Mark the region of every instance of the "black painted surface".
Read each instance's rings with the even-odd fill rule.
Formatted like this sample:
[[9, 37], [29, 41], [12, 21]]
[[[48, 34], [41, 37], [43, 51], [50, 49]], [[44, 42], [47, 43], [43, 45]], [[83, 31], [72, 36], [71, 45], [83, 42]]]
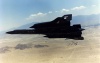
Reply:
[[83, 40], [84, 38], [80, 35], [82, 35], [82, 31], [85, 29], [82, 29], [80, 24], [74, 24], [72, 27], [70, 22], [72, 19], [72, 14], [67, 14], [69, 15], [65, 15], [61, 17], [58, 17], [52, 21], [48, 22], [34, 24], [34, 25], [29, 28], [33, 28], [31, 30], [29, 29], [15, 30], [7, 32], [5, 33], [12, 34], [42, 34], [47, 35], [44, 37], [53, 38], [67, 38], [76, 39], [77, 38]]

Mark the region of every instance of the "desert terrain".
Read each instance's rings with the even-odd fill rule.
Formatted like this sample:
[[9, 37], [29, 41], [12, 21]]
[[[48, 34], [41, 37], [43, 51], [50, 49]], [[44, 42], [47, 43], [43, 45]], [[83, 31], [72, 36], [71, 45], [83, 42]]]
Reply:
[[0, 63], [100, 63], [100, 27], [98, 26], [94, 27], [85, 27], [86, 30], [83, 31], [83, 35], [82, 35], [84, 38], [84, 40], [77, 40], [62, 38], [57, 38], [53, 39], [53, 38], [51, 39], [43, 37], [43, 35], [28, 34], [24, 35], [26, 34], [15, 35], [5, 34], [0, 36]]

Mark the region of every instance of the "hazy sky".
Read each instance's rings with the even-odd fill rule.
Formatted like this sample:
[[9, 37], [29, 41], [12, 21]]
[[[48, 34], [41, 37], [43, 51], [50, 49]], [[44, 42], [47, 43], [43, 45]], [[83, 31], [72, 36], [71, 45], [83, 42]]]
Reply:
[[62, 16], [62, 15], [71, 13], [72, 14], [75, 16], [78, 15], [83, 15], [98, 14], [100, 13], [100, 0], [0, 0], [0, 29], [1, 31], [16, 27], [21, 26], [21, 25], [33, 22], [37, 22], [37, 21], [39, 22], [48, 20], [52, 20], [54, 18], [58, 16]]

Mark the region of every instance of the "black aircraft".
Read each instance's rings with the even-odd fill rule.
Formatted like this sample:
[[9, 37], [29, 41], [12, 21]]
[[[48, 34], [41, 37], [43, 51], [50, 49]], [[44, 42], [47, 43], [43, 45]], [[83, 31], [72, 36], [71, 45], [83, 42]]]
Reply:
[[10, 31], [5, 33], [10, 34], [43, 34], [46, 36], [44, 37], [53, 38], [65, 38], [78, 39], [83, 40], [84, 38], [80, 35], [82, 35], [82, 31], [85, 29], [82, 29], [80, 24], [74, 24], [72, 27], [70, 22], [72, 19], [72, 14], [68, 14], [61, 17], [58, 17], [55, 19], [49, 22], [39, 23], [35, 24], [29, 28], [32, 28], [30, 29], [24, 29], [20, 30], [16, 30]]

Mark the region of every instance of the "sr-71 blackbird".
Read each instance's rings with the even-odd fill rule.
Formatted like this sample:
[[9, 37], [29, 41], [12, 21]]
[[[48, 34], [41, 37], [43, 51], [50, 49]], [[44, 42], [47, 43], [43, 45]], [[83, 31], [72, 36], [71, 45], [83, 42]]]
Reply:
[[38, 23], [33, 25], [34, 26], [29, 27], [32, 29], [28, 29], [16, 30], [5, 32], [8, 34], [43, 34], [46, 36], [44, 37], [53, 38], [66, 38], [75, 39], [79, 39], [83, 40], [84, 38], [80, 35], [82, 35], [82, 31], [86, 29], [82, 29], [80, 24], [75, 24], [71, 26], [70, 20], [71, 22], [72, 18], [72, 14], [68, 14], [61, 17], [58, 17], [55, 19], [49, 22]]

